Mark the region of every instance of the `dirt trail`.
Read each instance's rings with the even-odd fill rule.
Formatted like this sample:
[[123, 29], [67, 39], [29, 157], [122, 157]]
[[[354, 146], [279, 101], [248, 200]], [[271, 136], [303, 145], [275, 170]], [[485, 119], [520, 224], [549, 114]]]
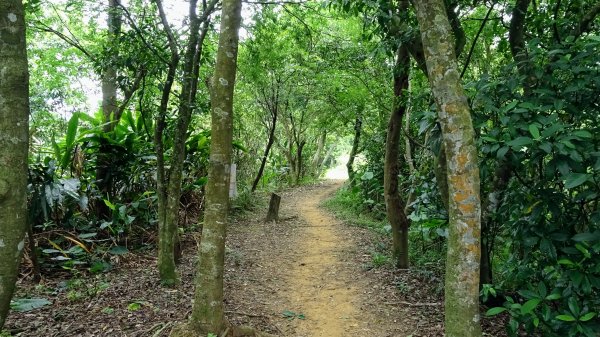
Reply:
[[305, 315], [305, 320], [296, 320], [296, 336], [317, 337], [367, 336], [372, 335], [368, 326], [371, 317], [360, 308], [360, 290], [357, 286], [356, 276], [349, 271], [349, 262], [345, 256], [352, 242], [344, 238], [340, 230], [344, 225], [318, 207], [318, 205], [340, 187], [342, 183], [336, 183], [331, 186], [299, 195], [299, 198], [284, 204], [284, 208], [293, 208], [303, 222], [306, 230], [299, 231], [294, 249], [295, 257], [290, 268], [284, 295], [296, 311]]

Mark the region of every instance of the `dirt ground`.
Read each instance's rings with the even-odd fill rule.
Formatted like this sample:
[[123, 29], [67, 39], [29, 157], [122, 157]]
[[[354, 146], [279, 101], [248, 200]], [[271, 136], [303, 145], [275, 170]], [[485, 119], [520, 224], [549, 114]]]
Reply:
[[[318, 185], [293, 189], [281, 193], [282, 201], [279, 222], [264, 223], [266, 200], [258, 201], [254, 211], [234, 216], [228, 232], [225, 302], [228, 318], [233, 324], [249, 325], [278, 336], [315, 337], [380, 337], [443, 336], [443, 301], [440, 289], [441, 280], [430, 274], [417, 271], [401, 271], [388, 267], [372, 268], [370, 252], [382, 239], [367, 229], [345, 225], [318, 206], [340, 186], [341, 182], [329, 181]], [[11, 313], [4, 329], [16, 336], [109, 336], [152, 337], [167, 336], [174, 323], [184, 321], [191, 311], [193, 292], [193, 278], [197, 246], [192, 234], [186, 237], [186, 248], [183, 263], [179, 266], [182, 284], [172, 289], [161, 287], [158, 280], [154, 250], [129, 254], [114, 263], [116, 268], [106, 274], [96, 275], [55, 274], [44, 279], [42, 284], [36, 286], [27, 279], [21, 280], [16, 298], [42, 297], [51, 301], [52, 305], [24, 313]], [[488, 336], [502, 336], [501, 328], [488, 322], [484, 325]]]

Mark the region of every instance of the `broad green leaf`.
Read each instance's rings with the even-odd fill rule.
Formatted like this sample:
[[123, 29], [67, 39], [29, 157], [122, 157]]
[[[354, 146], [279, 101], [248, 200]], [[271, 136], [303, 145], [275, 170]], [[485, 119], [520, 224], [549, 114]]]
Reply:
[[366, 172], [365, 172], [361, 178], [363, 180], [369, 180], [373, 179], [374, 175], [373, 172], [368, 171]]
[[584, 173], [571, 173], [566, 176], [565, 188], [571, 189], [579, 186], [583, 184], [588, 181], [591, 177], [591, 175]]
[[584, 322], [591, 320], [592, 318], [596, 316], [596, 314], [595, 312], [591, 312], [584, 315], [579, 318], [579, 321]]
[[61, 167], [65, 168], [68, 167], [72, 157], [72, 154], [79, 121], [79, 113], [75, 113], [70, 119], [68, 123], [66, 136], [65, 141], [65, 151], [61, 159]]
[[589, 131], [585, 130], [576, 130], [572, 132], [571, 131], [571, 135], [576, 136], [580, 138], [590, 139], [594, 137], [593, 136]]
[[556, 319], [563, 321], [570, 322], [576, 321], [576, 320], [573, 316], [564, 314], [566, 315], [560, 315], [556, 316]]
[[20, 312], [25, 312], [33, 310], [48, 305], [53, 304], [46, 299], [42, 298], [32, 298], [30, 299], [15, 299], [11, 302], [10, 306], [12, 310]]
[[533, 141], [531, 138], [523, 136], [522, 136], [507, 142], [507, 146], [508, 145], [514, 148], [518, 148], [518, 149], [524, 146], [530, 145], [534, 142]]
[[493, 316], [503, 312], [507, 310], [507, 308], [503, 307], [495, 307], [490, 309], [486, 312], [486, 316]]
[[129, 253], [129, 251], [126, 247], [122, 246], [113, 246], [115, 247], [111, 247], [108, 252], [114, 255], [123, 255]]
[[542, 299], [536, 298], [529, 300], [522, 305], [521, 309], [521, 313], [524, 314], [528, 314], [532, 312], [538, 305]]
[[539, 145], [539, 148], [546, 152], [548, 154], [550, 154], [552, 151], [552, 144], [548, 142], [544, 142]]
[[539, 129], [535, 124], [531, 124], [530, 126], [529, 124], [529, 131], [533, 138], [535, 139], [539, 139], [540, 137], [540, 133]]
[[562, 298], [560, 297], [562, 296], [558, 293], [553, 293], [549, 295], [544, 299], [549, 300], [554, 300]]
[[588, 232], [583, 233], [579, 233], [575, 235], [571, 238], [573, 241], [580, 242], [586, 241], [587, 242], [591, 242], [600, 240], [600, 231], [596, 231], [592, 233]]
[[507, 112], [513, 109], [518, 103], [518, 101], [514, 100], [507, 105], [502, 108], [503, 111], [506, 112]]
[[496, 155], [497, 159], [503, 159], [508, 151], [509, 149], [509, 147], [507, 146], [503, 146], [497, 151]]

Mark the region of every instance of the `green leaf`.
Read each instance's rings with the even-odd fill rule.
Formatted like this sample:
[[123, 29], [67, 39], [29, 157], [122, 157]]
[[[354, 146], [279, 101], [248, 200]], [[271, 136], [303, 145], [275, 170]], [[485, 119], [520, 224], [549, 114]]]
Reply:
[[574, 188], [583, 184], [588, 181], [589, 178], [591, 178], [591, 175], [584, 173], [570, 173], [565, 177], [566, 181], [565, 184], [565, 188], [570, 189]]
[[368, 171], [366, 172], [365, 172], [361, 178], [363, 180], [369, 180], [373, 179], [374, 175], [373, 172]]
[[549, 300], [554, 300], [562, 298], [560, 297], [562, 296], [558, 293], [553, 293], [549, 295], [544, 299]]
[[543, 143], [539, 145], [539, 148], [546, 152], [548, 154], [550, 154], [552, 151], [552, 144], [548, 142], [543, 142]]
[[129, 253], [129, 251], [126, 247], [122, 246], [113, 246], [115, 247], [111, 247], [108, 252], [114, 255], [123, 255]]
[[600, 231], [596, 231], [592, 233], [588, 232], [583, 233], [579, 233], [575, 235], [571, 238], [573, 241], [580, 242], [591, 242], [600, 240]]
[[533, 143], [533, 139], [527, 137], [522, 136], [507, 142], [507, 145], [511, 146], [511, 147], [519, 149], [525, 146], [530, 145]]
[[113, 203], [106, 199], [103, 199], [104, 202], [107, 207], [113, 211], [117, 210], [116, 209], [116, 205], [113, 204]]
[[584, 322], [591, 320], [592, 318], [596, 316], [596, 314], [595, 312], [591, 312], [584, 315], [579, 318], [579, 321]]
[[571, 132], [571, 135], [576, 136], [580, 138], [590, 139], [594, 137], [592, 135], [589, 131], [585, 130], [578, 130]]
[[70, 119], [68, 123], [66, 136], [65, 141], [65, 152], [61, 159], [61, 167], [66, 168], [69, 164], [71, 160], [73, 149], [79, 121], [79, 113], [75, 113]]
[[531, 124], [530, 126], [529, 124], [529, 131], [533, 138], [536, 139], [540, 139], [540, 133], [539, 129], [535, 124]]
[[46, 299], [42, 298], [32, 298], [30, 299], [15, 299], [11, 302], [10, 306], [12, 310], [20, 312], [25, 312], [33, 310], [48, 305], [53, 304]]
[[505, 112], [507, 112], [513, 109], [518, 103], [518, 101], [514, 100], [501, 109]]
[[576, 320], [573, 316], [564, 314], [566, 315], [559, 315], [555, 317], [557, 319], [562, 321], [571, 322], [576, 321]]
[[531, 313], [539, 304], [541, 300], [542, 299], [536, 298], [534, 298], [524, 303], [522, 307], [521, 308], [521, 313], [525, 315]]
[[493, 316], [501, 313], [507, 310], [507, 308], [503, 307], [495, 307], [490, 309], [486, 312], [486, 316]]
[[498, 150], [496, 154], [497, 159], [501, 160], [502, 159], [504, 158], [509, 149], [509, 147], [508, 146], [504, 146], [499, 149]]
[[574, 263], [570, 260], [566, 258], [564, 258], [559, 260], [558, 259], [558, 263], [562, 265], [572, 266], [576, 264]]
[[133, 302], [128, 305], [127, 308], [130, 311], [136, 311], [140, 309], [141, 308], [141, 304], [137, 302]]

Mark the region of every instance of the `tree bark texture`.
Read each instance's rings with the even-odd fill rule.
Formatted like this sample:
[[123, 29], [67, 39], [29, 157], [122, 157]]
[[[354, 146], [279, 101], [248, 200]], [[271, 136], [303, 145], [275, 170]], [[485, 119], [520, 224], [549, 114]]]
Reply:
[[0, 262], [0, 331], [8, 314], [11, 298], [14, 292], [23, 249], [25, 244], [24, 237], [27, 226], [27, 202], [26, 197], [27, 183], [29, 127], [28, 123], [29, 109], [28, 71], [25, 33], [24, 10], [21, 0], [1, 0], [0, 5]]
[[259, 183], [264, 171], [268, 158], [270, 151], [275, 140], [275, 134], [276, 126], [278, 115], [278, 105], [274, 105], [274, 107], [271, 113], [272, 119], [271, 123], [271, 127], [269, 131], [269, 136], [265, 151], [261, 161], [261, 165], [253, 183], [251, 190], [253, 192], [255, 191]]
[[524, 91], [525, 95], [530, 95], [535, 82], [535, 76], [533, 73], [533, 67], [529, 58], [525, 42], [525, 30], [527, 9], [532, 0], [516, 0], [512, 13], [512, 16], [509, 29], [509, 42], [511, 53], [516, 64], [519, 74], [524, 77]]
[[350, 183], [351, 186], [355, 186], [356, 182], [356, 178], [354, 170], [354, 163], [355, 159], [359, 152], [359, 148], [361, 135], [362, 131], [362, 107], [357, 114], [354, 125], [354, 134], [353, 143], [346, 166]]
[[410, 57], [408, 49], [403, 43], [398, 47], [396, 62], [394, 70], [394, 99], [392, 112], [388, 124], [385, 152], [384, 171], [384, 193], [387, 217], [392, 229], [392, 251], [396, 266], [402, 269], [407, 269], [409, 266], [408, 251], [408, 235], [409, 221], [405, 213], [405, 202], [401, 197], [399, 191], [399, 181], [401, 159], [400, 152], [400, 141], [402, 129], [402, 119], [406, 111], [407, 100], [402, 99], [408, 88], [409, 79]]
[[195, 297], [190, 324], [191, 330], [204, 335], [210, 332], [219, 334], [225, 326], [223, 299], [223, 282], [226, 228], [228, 221], [230, 168], [232, 155], [233, 117], [233, 101], [239, 38], [238, 32], [241, 22], [241, 0], [224, 0], [222, 4], [221, 24], [215, 69], [212, 79], [211, 110], [211, 133], [212, 133], [208, 182], [206, 189], [206, 208], [200, 248]]
[[[197, 16], [197, 0], [191, 0], [189, 5], [190, 25], [190, 31], [183, 62], [183, 80], [173, 142], [173, 148], [168, 172], [164, 167], [160, 168], [159, 184], [163, 191], [159, 193], [159, 246], [158, 267], [161, 281], [168, 286], [178, 282], [176, 270], [176, 248], [179, 242], [178, 231], [178, 214], [180, 202], [183, 168], [185, 157], [185, 145], [187, 138], [187, 134], [196, 97], [198, 78], [198, 70], [203, 43], [208, 29], [206, 25], [200, 30], [201, 23], [205, 21], [212, 10], [212, 7], [204, 8], [202, 19]], [[173, 62], [178, 59], [172, 32], [168, 29], [168, 34], [171, 46]], [[160, 164], [164, 165], [164, 152], [161, 135], [155, 137], [160, 143], [161, 150], [160, 157]], [[164, 17], [162, 5], [158, 8]], [[164, 120], [162, 120], [163, 125], [160, 131], [164, 130]], [[210, 4], [214, 6], [215, 0]]]
[[467, 99], [460, 82], [460, 78], [451, 29], [445, 9], [443, 0], [423, 0], [414, 2], [421, 32], [429, 78], [437, 106], [447, 158], [447, 173], [449, 192], [449, 233], [445, 285], [445, 328], [447, 337], [481, 337], [481, 330], [479, 308], [479, 278], [481, 217], [480, 182], [474, 131]]
[[281, 196], [278, 195], [272, 192], [269, 205], [268, 213], [266, 217], [266, 222], [276, 221], [277, 222], [279, 218], [279, 209], [281, 200]]
[[[105, 60], [105, 64], [102, 69], [101, 80], [103, 125], [102, 128], [105, 133], [112, 132], [118, 123], [120, 116], [117, 116], [118, 109], [117, 96], [118, 87], [117, 78], [117, 68], [114, 61], [118, 57], [119, 47], [117, 42], [121, 31], [122, 22], [121, 13], [119, 7], [119, 0], [108, 0], [107, 15], [107, 25], [108, 29], [107, 42], [110, 47], [109, 55], [111, 55], [110, 60]], [[102, 143], [99, 147], [97, 155], [96, 172], [96, 184], [103, 198], [111, 199], [112, 195], [112, 182], [111, 171], [117, 169], [112, 166], [113, 159], [110, 152], [110, 145]], [[96, 205], [97, 216], [101, 218], [110, 218], [110, 211], [102, 199]]]

